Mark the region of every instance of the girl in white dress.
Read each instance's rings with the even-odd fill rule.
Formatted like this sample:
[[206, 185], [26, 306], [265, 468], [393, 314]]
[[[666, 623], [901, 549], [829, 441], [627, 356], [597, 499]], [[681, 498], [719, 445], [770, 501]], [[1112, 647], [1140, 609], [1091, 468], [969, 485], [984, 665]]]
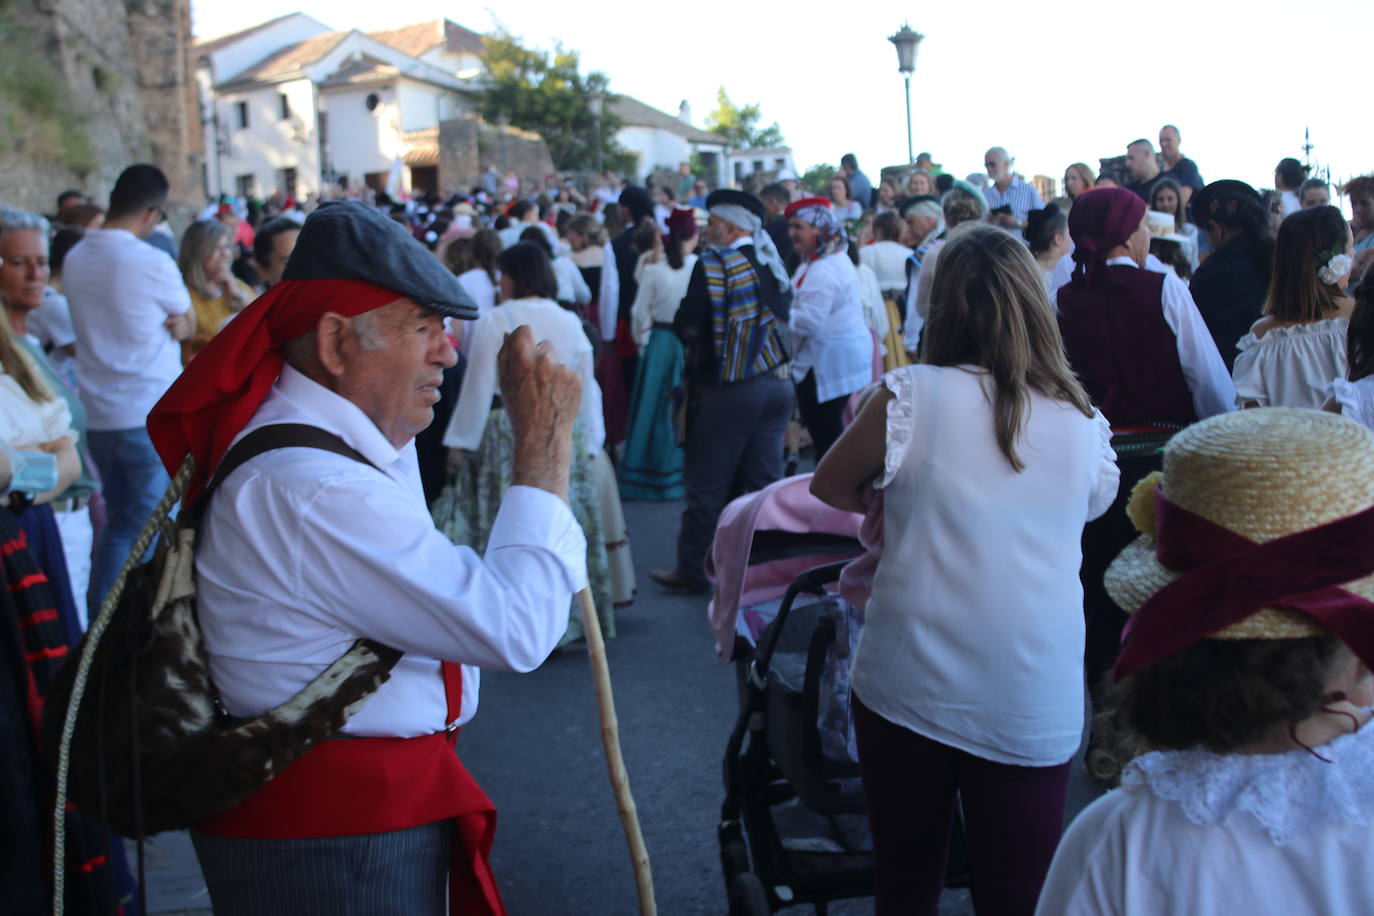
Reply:
[[1127, 512], [1143, 535], [1120, 554], [1105, 574], [1108, 593], [1132, 618], [1097, 730], [1114, 753], [1092, 761], [1099, 776], [1119, 772], [1122, 785], [1087, 807], [1065, 832], [1036, 911], [1047, 916], [1182, 916], [1194, 914], [1365, 914], [1374, 900], [1374, 871], [1367, 860], [1374, 841], [1374, 729], [1367, 725], [1374, 700], [1374, 537], [1374, 437], [1355, 424], [1319, 411], [1280, 408], [1229, 413], [1198, 423], [1176, 436], [1165, 449], [1163, 478], [1141, 481]]
[[1343, 292], [1352, 267], [1353, 242], [1349, 226], [1335, 207], [1319, 207], [1292, 214], [1283, 221], [1276, 239], [1273, 262], [1273, 274], [1262, 317], [1239, 342], [1233, 373], [1239, 407], [1271, 406], [1321, 407], [1329, 382], [1346, 374], [1346, 334], [1354, 301]]

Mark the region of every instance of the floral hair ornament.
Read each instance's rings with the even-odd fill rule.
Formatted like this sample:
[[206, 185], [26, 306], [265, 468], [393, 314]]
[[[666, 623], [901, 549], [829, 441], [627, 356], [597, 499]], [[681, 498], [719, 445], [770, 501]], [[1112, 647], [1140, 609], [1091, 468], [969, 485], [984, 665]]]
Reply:
[[1344, 252], [1343, 248], [1334, 247], [1318, 254], [1318, 260], [1321, 265], [1317, 272], [1318, 280], [1327, 285], [1335, 285], [1350, 271], [1353, 261], [1351, 257]]

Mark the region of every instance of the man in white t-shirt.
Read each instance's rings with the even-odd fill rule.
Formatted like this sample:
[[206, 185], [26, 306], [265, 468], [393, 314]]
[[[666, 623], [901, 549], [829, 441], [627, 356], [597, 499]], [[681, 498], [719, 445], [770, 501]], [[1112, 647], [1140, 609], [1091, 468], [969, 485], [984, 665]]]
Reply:
[[152, 165], [133, 165], [121, 174], [111, 193], [109, 209], [103, 229], [90, 231], [65, 259], [64, 285], [77, 338], [76, 372], [81, 398], [88, 412], [88, 445], [101, 476], [108, 520], [97, 542], [87, 599], [90, 607], [97, 608], [126, 558], [136, 536], [170, 482], [144, 427], [150, 410], [181, 372], [180, 343], [195, 330], [189, 295], [175, 262], [164, 252], [143, 242], [163, 218], [169, 184], [161, 171]]

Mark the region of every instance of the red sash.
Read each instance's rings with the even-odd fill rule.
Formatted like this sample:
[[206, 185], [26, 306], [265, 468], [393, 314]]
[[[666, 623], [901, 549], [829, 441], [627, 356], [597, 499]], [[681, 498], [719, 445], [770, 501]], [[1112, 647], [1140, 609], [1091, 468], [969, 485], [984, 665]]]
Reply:
[[[457, 729], [452, 734], [438, 733], [412, 738], [359, 738], [322, 741], [244, 802], [199, 824], [196, 829], [211, 835], [248, 838], [301, 839], [389, 832], [452, 818], [456, 829], [450, 862], [450, 914], [504, 916], [505, 910], [488, 860], [496, 826], [496, 808], [462, 765], [453, 749]], [[460, 665], [443, 662], [449, 722], [458, 718], [462, 694]]]

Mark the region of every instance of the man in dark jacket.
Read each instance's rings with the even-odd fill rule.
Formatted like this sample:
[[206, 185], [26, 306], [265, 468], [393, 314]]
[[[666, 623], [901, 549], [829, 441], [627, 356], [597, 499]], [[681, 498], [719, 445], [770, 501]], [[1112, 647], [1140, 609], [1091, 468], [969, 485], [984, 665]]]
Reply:
[[709, 246], [701, 253], [674, 321], [674, 329], [684, 344], [689, 395], [684, 467], [687, 493], [674, 570], [651, 572], [651, 578], [664, 588], [701, 594], [709, 587], [703, 567], [720, 513], [731, 498], [766, 486], [782, 477], [783, 437], [793, 409], [794, 395], [784, 334], [791, 300], [791, 285], [777, 252], [763, 226], [765, 211], [759, 199], [738, 190], [717, 190], [707, 199]]

